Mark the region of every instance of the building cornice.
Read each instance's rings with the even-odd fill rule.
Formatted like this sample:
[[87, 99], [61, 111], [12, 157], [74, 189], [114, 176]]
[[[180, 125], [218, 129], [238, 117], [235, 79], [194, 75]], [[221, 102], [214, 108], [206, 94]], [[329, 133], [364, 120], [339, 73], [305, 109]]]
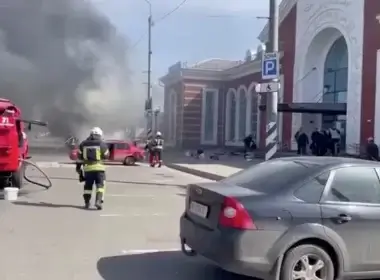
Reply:
[[[261, 59], [257, 59], [252, 61], [241, 64], [235, 67], [230, 68], [222, 71], [217, 71], [200, 69], [188, 68], [180, 68], [178, 63], [176, 64], [177, 68], [170, 67], [167, 75], [164, 76], [159, 79], [165, 86], [172, 85], [181, 81], [184, 79], [204, 81], [230, 81], [234, 80], [261, 72]], [[280, 57], [282, 57], [283, 53], [280, 53]]]
[[[299, 0], [283, 0], [280, 5], [279, 8], [279, 23], [281, 24], [282, 22], [285, 18], [290, 12], [293, 7], [297, 2]], [[268, 38], [269, 23], [267, 23], [257, 38], [262, 42], [264, 43], [267, 42]]]
[[222, 71], [217, 71], [200, 69], [182, 68], [180, 71], [182, 75], [173, 75], [174, 73], [169, 72], [168, 74], [160, 78], [161, 82], [166, 85], [171, 85], [176, 83], [183, 79], [195, 80], [204, 81], [228, 81], [241, 78], [261, 71], [261, 62], [262, 61], [258, 60], [247, 63], [242, 64], [238, 66]]

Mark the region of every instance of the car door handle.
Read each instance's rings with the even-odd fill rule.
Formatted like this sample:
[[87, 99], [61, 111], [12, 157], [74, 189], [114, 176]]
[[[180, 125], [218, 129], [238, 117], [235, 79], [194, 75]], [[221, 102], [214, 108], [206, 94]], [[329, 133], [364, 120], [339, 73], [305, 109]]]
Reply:
[[340, 214], [336, 219], [338, 223], [346, 223], [352, 220], [352, 217], [350, 215], [344, 214]]

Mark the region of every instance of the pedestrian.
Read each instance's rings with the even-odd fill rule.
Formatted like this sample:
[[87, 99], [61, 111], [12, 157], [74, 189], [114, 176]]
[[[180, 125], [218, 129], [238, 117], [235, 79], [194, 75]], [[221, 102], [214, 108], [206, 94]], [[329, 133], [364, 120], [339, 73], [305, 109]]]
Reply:
[[294, 136], [297, 143], [297, 154], [302, 155], [306, 155], [307, 153], [307, 147], [309, 144], [309, 139], [306, 133], [304, 133], [302, 127], [301, 127]]
[[325, 156], [328, 151], [329, 147], [330, 138], [329, 135], [326, 130], [322, 130], [324, 131], [321, 131], [320, 146], [320, 156]]
[[379, 150], [378, 145], [374, 142], [374, 138], [369, 136], [368, 141], [366, 148], [366, 158], [369, 160], [375, 161], [379, 161]]
[[251, 151], [251, 146], [253, 141], [253, 137], [252, 134], [250, 134], [243, 139], [244, 147], [244, 153], [245, 155]]
[[311, 143], [310, 148], [312, 152], [312, 154], [316, 156], [320, 156], [321, 154], [321, 138], [322, 136], [320, 130], [319, 132], [319, 128], [315, 128], [311, 135]]
[[330, 147], [332, 156], [335, 156], [339, 154], [340, 150], [340, 146], [341, 138], [340, 132], [335, 126], [331, 128], [330, 128], [328, 132], [330, 137]]
[[103, 131], [99, 127], [95, 127], [90, 131], [90, 136], [79, 145], [78, 152], [78, 161], [76, 165], [76, 170], [84, 182], [84, 190], [83, 197], [86, 209], [89, 209], [93, 190], [93, 185], [96, 185], [95, 207], [100, 211], [103, 207], [105, 187], [105, 166], [103, 162], [109, 155], [108, 145], [103, 140]]

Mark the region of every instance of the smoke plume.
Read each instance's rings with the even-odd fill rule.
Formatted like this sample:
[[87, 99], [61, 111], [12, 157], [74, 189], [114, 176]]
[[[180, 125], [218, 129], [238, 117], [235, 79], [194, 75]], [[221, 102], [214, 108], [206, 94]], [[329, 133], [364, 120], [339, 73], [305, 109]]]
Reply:
[[136, 98], [131, 87], [130, 74], [127, 64], [126, 42], [119, 35], [108, 19], [102, 15], [86, 0], [0, 0], [0, 97], [11, 99], [23, 110], [23, 117], [48, 121], [51, 134], [64, 137], [70, 134], [81, 136], [92, 126], [99, 126], [111, 132], [122, 129], [134, 123], [142, 106]]

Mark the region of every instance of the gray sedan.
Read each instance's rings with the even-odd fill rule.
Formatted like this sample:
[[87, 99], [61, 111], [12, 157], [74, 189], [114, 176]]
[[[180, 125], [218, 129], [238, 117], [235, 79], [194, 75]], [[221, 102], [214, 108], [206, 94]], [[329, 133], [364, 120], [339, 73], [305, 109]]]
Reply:
[[180, 235], [183, 252], [189, 256], [200, 255], [212, 261], [225, 270], [239, 274], [265, 279], [270, 278], [286, 280], [331, 280], [337, 278], [363, 278], [378, 277], [380, 273], [380, 163], [348, 158], [326, 157], [293, 157], [273, 160], [256, 165], [219, 182], [194, 185], [189, 185], [186, 202], [186, 208], [180, 220]]

